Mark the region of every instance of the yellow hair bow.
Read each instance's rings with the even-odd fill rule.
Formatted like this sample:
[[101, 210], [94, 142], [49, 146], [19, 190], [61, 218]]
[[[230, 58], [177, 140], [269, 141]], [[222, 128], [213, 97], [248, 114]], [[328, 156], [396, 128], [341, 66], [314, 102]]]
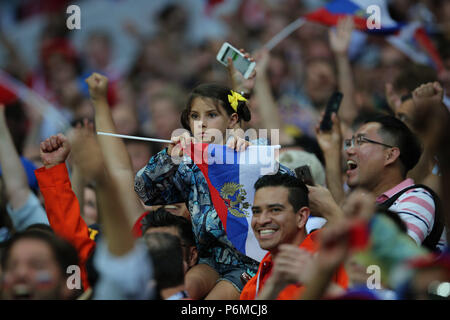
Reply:
[[235, 112], [237, 112], [238, 102], [239, 101], [248, 101], [242, 95], [232, 90], [231, 91], [232, 95], [228, 95], [228, 100], [231, 106]]

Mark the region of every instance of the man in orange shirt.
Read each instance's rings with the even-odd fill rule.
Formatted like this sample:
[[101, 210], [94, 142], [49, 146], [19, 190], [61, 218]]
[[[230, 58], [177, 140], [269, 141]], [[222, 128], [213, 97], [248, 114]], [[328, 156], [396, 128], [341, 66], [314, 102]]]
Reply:
[[[277, 174], [262, 176], [255, 184], [255, 195], [252, 209], [253, 213], [251, 225], [261, 248], [269, 251], [260, 263], [257, 274], [246, 284], [240, 296], [240, 300], [267, 299], [276, 299], [285, 300], [298, 298], [305, 288], [304, 284], [311, 276], [312, 254], [318, 250], [317, 236], [320, 231], [316, 231], [308, 235], [306, 233], [305, 225], [310, 213], [307, 188], [301, 180], [287, 175]], [[349, 280], [341, 267], [334, 277], [334, 282], [345, 288]]]

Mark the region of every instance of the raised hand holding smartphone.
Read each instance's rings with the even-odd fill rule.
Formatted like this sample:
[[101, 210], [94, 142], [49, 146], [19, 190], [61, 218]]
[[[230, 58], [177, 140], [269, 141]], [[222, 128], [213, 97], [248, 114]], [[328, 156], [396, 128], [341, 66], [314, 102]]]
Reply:
[[320, 124], [320, 130], [323, 131], [330, 131], [332, 126], [332, 122], [331, 117], [332, 113], [337, 113], [339, 109], [343, 96], [342, 92], [335, 91], [328, 102], [325, 112], [325, 114]]
[[246, 79], [248, 79], [252, 73], [255, 67], [256, 63], [246, 58], [244, 54], [227, 42], [225, 42], [222, 46], [218, 53], [216, 57], [218, 61], [222, 64], [227, 67], [228, 65], [228, 57], [233, 61], [234, 68], [240, 72], [244, 77]]

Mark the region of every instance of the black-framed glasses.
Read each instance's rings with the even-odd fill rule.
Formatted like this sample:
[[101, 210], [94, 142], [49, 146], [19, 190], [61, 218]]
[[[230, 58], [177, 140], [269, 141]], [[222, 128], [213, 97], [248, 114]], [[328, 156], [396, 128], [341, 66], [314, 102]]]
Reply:
[[360, 146], [364, 143], [371, 143], [381, 145], [389, 148], [393, 148], [395, 146], [393, 146], [386, 144], [373, 140], [369, 139], [362, 135], [357, 135], [359, 136], [352, 136], [352, 138], [350, 139], [345, 139], [344, 142], [344, 150], [346, 150], [350, 148], [351, 147], [355, 147], [355, 146], [359, 147]]

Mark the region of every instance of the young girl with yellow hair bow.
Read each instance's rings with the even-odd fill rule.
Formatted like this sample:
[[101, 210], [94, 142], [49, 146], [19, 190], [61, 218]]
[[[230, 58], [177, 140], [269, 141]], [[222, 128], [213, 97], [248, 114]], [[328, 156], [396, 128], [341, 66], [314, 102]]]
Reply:
[[[251, 275], [256, 273], [259, 262], [240, 253], [231, 243], [213, 205], [206, 180], [198, 167], [195, 163], [185, 163], [175, 164], [171, 157], [175, 144], [180, 144], [183, 148], [194, 142], [222, 144], [226, 142], [227, 146], [238, 151], [245, 150], [251, 143], [240, 136], [231, 135], [228, 141], [224, 141], [227, 130], [240, 129], [243, 121], [247, 122], [252, 118], [246, 103], [246, 99], [238, 93], [220, 85], [212, 84], [203, 84], [195, 88], [188, 99], [186, 107], [181, 116], [181, 123], [188, 132], [172, 137], [174, 143], [151, 158], [147, 166], [139, 171], [135, 180], [135, 190], [146, 205], [155, 205], [185, 202], [189, 210], [200, 259], [197, 265], [191, 268], [187, 273], [185, 279], [187, 290], [191, 299], [238, 299], [243, 286], [240, 276], [246, 273]], [[286, 173], [290, 171], [280, 166], [280, 171]]]

